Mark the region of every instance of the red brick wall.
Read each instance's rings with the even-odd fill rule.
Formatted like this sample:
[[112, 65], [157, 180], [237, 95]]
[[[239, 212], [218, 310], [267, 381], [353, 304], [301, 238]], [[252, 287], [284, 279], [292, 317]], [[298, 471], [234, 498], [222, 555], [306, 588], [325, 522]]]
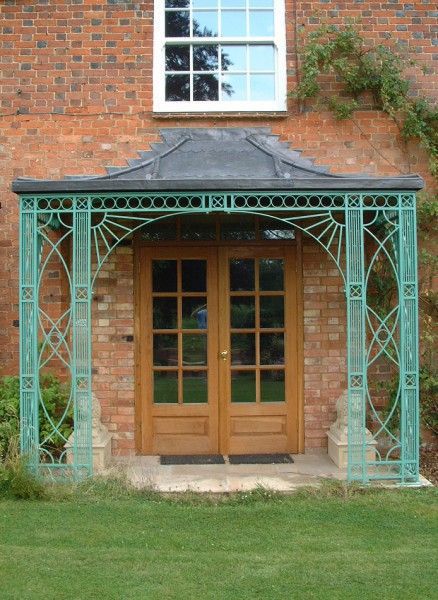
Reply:
[[[18, 359], [18, 230], [17, 199], [10, 191], [11, 180], [19, 176], [58, 178], [70, 173], [101, 173], [105, 165], [120, 165], [158, 139], [158, 128], [166, 126], [269, 126], [293, 147], [303, 149], [305, 155], [315, 157], [316, 163], [329, 165], [334, 172], [364, 172], [385, 175], [418, 171], [430, 182], [425, 157], [414, 145], [404, 147], [395, 126], [388, 118], [371, 110], [358, 113], [354, 119], [339, 123], [330, 114], [304, 111], [290, 98], [288, 115], [217, 115], [190, 117], [156, 116], [152, 114], [152, 50], [153, 2], [134, 3], [112, 0], [99, 4], [91, 0], [4, 0], [0, 5], [0, 191], [0, 374], [16, 372]], [[295, 31], [315, 27], [322, 18], [338, 24], [348, 17], [360, 17], [360, 26], [369, 38], [385, 41], [390, 33], [394, 39], [400, 41], [428, 72], [423, 76], [415, 71], [415, 85], [435, 100], [438, 96], [437, 59], [437, 15], [435, 2], [383, 3], [364, 0], [347, 2], [286, 0], [289, 88], [293, 89], [298, 77], [296, 49], [301, 42]], [[305, 335], [320, 335], [319, 339], [306, 338], [306, 418], [307, 445], [317, 447], [324, 443], [323, 430], [332, 418], [329, 407], [341, 387], [336, 370], [344, 354], [343, 324], [327, 321], [342, 317], [328, 311], [340, 311], [340, 292], [327, 289], [334, 286], [332, 267], [308, 248], [303, 256], [311, 262], [305, 278], [306, 289], [316, 285], [322, 291], [305, 293], [306, 327], [321, 328]], [[96, 291], [97, 296], [112, 295], [110, 311], [115, 311], [116, 324], [105, 325], [105, 300], [95, 302], [95, 316], [103, 321], [95, 331], [96, 372], [95, 387], [105, 405], [104, 415], [119, 432], [116, 449], [132, 448], [132, 383], [129, 379], [132, 359], [132, 343], [120, 339], [132, 326], [128, 286], [119, 292], [120, 277], [128, 272], [128, 250], [122, 247], [105, 268]], [[119, 369], [120, 380], [111, 382], [108, 372], [110, 356], [113, 368]], [[119, 287], [105, 286], [106, 268], [109, 280], [114, 276]], [[327, 294], [336, 296], [331, 302]]]

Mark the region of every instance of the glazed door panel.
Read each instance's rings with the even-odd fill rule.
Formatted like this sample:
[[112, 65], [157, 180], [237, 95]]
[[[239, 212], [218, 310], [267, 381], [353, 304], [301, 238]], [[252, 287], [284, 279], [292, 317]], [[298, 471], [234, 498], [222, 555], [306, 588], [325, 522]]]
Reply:
[[139, 273], [139, 353], [138, 376], [142, 409], [141, 424], [141, 452], [147, 454], [193, 454], [214, 453], [218, 451], [217, 339], [217, 253], [215, 249], [185, 248], [140, 248]]
[[221, 443], [227, 454], [298, 452], [297, 371], [296, 249], [292, 246], [274, 247], [228, 247], [220, 250], [219, 296], [220, 300], [220, 351], [219, 370], [221, 418]]

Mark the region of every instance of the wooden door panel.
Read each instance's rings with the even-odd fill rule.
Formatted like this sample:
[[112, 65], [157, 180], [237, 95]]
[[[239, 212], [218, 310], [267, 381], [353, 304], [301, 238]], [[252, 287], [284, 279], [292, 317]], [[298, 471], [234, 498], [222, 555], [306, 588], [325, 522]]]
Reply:
[[[290, 246], [249, 247], [228, 247], [220, 250], [219, 275], [220, 320], [223, 325], [219, 333], [219, 350], [228, 352], [227, 359], [219, 363], [221, 444], [222, 452], [226, 454], [297, 452], [299, 447], [298, 430], [298, 369], [296, 249]], [[269, 311], [263, 317], [263, 306], [276, 306], [265, 301], [272, 298], [283, 299], [280, 303], [283, 312], [277, 323]], [[282, 341], [283, 346], [275, 349], [273, 345], [265, 344], [267, 340]], [[268, 403], [266, 394], [270, 384], [273, 391]], [[240, 383], [247, 381], [247, 393]], [[238, 316], [237, 320], [232, 313], [236, 307]], [[272, 275], [277, 268], [277, 282]], [[239, 311], [245, 313], [240, 321]], [[275, 267], [270, 274], [271, 263]], [[238, 344], [251, 348], [243, 349]], [[243, 272], [239, 278], [239, 268]]]
[[[141, 433], [140, 452], [144, 454], [198, 454], [218, 452], [217, 340], [217, 249], [205, 248], [159, 248], [143, 247], [139, 249], [139, 273], [137, 310], [139, 346], [139, 357], [137, 361], [138, 399], [140, 405]], [[206, 263], [206, 290], [196, 279], [198, 266], [204, 267]], [[193, 269], [185, 269], [193, 262]]]

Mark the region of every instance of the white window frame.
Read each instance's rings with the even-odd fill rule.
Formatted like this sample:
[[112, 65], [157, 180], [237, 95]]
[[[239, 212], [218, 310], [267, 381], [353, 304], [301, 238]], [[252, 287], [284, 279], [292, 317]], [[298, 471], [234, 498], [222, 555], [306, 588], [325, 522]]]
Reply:
[[283, 111], [287, 109], [286, 39], [285, 9], [284, 0], [274, 0], [274, 36], [269, 38], [261, 37], [256, 38], [252, 37], [226, 38], [214, 37], [196, 38], [190, 37], [172, 38], [172, 43], [188, 45], [197, 42], [220, 44], [273, 44], [275, 56], [275, 84], [276, 96], [275, 100], [263, 101], [231, 101], [165, 101], [165, 0], [154, 0], [154, 34], [153, 57], [153, 112], [162, 112], [183, 113], [194, 112], [198, 113], [215, 112], [262, 112]]

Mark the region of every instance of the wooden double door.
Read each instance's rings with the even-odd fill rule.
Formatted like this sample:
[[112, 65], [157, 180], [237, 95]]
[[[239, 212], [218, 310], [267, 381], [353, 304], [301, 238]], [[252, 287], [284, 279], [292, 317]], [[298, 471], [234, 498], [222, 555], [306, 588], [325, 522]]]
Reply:
[[136, 395], [137, 449], [140, 454], [234, 454], [292, 452], [300, 452], [300, 394], [296, 247], [291, 245], [258, 246], [185, 247], [139, 247], [137, 254], [136, 346], [137, 390]]

